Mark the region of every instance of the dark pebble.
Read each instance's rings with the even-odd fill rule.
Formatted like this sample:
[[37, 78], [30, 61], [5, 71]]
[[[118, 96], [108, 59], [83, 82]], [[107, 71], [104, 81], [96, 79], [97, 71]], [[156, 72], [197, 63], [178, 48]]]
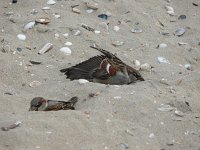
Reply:
[[101, 14], [99, 15], [98, 16], [98, 17], [106, 20], [108, 19], [108, 16], [105, 14]]
[[178, 18], [178, 20], [182, 20], [186, 19], [186, 15], [180, 15]]

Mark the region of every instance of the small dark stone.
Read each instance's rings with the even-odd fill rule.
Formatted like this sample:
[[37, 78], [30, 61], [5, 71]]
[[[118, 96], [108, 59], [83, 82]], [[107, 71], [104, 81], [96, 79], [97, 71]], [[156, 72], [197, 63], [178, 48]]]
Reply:
[[186, 19], [186, 15], [180, 15], [178, 18], [178, 20], [182, 20]]
[[195, 6], [198, 6], [198, 4], [193, 2], [192, 4]]
[[12, 3], [17, 3], [17, 0], [12, 0]]
[[108, 19], [108, 15], [104, 14], [100, 14], [99, 16], [98, 14], [98, 17], [106, 20]]
[[9, 92], [6, 92], [3, 94], [8, 95], [13, 95], [13, 94]]
[[34, 61], [30, 60], [29, 62], [32, 64], [37, 65], [41, 64], [42, 63], [38, 61]]
[[22, 48], [17, 48], [17, 51], [20, 52], [22, 51]]
[[200, 47], [200, 42], [198, 44]]

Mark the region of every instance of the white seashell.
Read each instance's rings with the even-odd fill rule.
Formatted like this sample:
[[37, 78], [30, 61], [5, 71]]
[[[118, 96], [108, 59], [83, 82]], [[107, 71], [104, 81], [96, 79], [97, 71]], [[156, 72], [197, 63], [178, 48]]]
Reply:
[[176, 116], [183, 117], [184, 115], [184, 113], [180, 111], [176, 110], [174, 111], [176, 112], [174, 112]]
[[84, 79], [80, 79], [78, 80], [79, 84], [84, 84], [90, 82], [88, 80]]
[[47, 52], [48, 51], [53, 48], [53, 44], [49, 43], [47, 43], [39, 50], [38, 54], [43, 54]]
[[144, 71], [145, 70], [149, 71], [150, 69], [151, 71], [151, 65], [147, 63], [143, 64], [140, 66], [140, 69]]
[[140, 67], [141, 64], [139, 60], [134, 60], [134, 62], [133, 62], [136, 67]]
[[54, 17], [57, 19], [61, 17], [59, 14], [55, 14]]
[[56, 2], [54, 0], [50, 0], [46, 3], [49, 5], [54, 5]]
[[71, 46], [73, 44], [70, 42], [66, 42], [65, 45], [67, 46]]
[[72, 11], [75, 13], [80, 14], [82, 12], [80, 10], [74, 7], [73, 9], [72, 7]]
[[67, 55], [71, 55], [71, 53], [72, 53], [70, 48], [66, 47], [62, 47], [60, 50], [60, 51], [65, 53]]
[[187, 45], [189, 43], [182, 42], [178, 42], [178, 43], [180, 46], [183, 45]]
[[94, 30], [95, 34], [100, 34], [100, 31], [96, 30], [95, 31]]
[[121, 99], [121, 96], [115, 96], [114, 99]]
[[54, 37], [57, 39], [61, 36], [57, 33], [55, 33]]
[[134, 33], [142, 33], [144, 31], [142, 29], [138, 28], [135, 28], [131, 29], [131, 32]]
[[167, 58], [161, 57], [157, 57], [158, 62], [161, 64], [163, 63], [170, 64], [169, 60], [165, 59]]
[[69, 35], [68, 33], [64, 33], [63, 35], [66, 39]]
[[188, 70], [192, 70], [192, 68], [191, 64], [185, 64], [184, 67]]
[[170, 6], [166, 6], [167, 13], [171, 15], [174, 15], [174, 9]]
[[24, 26], [24, 29], [27, 30], [33, 28], [35, 24], [35, 22], [30, 22]]
[[154, 133], [151, 133], [149, 136], [149, 138], [153, 138], [155, 136]]
[[166, 112], [172, 111], [174, 108], [169, 105], [166, 105], [162, 104], [161, 107], [157, 108], [159, 111]]
[[29, 86], [34, 88], [35, 87], [40, 86], [42, 84], [38, 81], [32, 81], [29, 85]]
[[168, 44], [162, 43], [158, 45], [158, 48], [166, 48], [168, 46], [166, 45]]
[[114, 26], [114, 31], [118, 32], [120, 29], [118, 26]]
[[50, 10], [50, 7], [43, 7], [42, 10]]
[[23, 40], [23, 41], [26, 40], [26, 36], [23, 34], [19, 34], [17, 35], [18, 39]]
[[160, 83], [167, 85], [169, 85], [169, 81], [168, 83], [167, 79], [162, 78], [160, 81]]
[[87, 13], [91, 13], [95, 10], [91, 9], [87, 9], [86, 11]]

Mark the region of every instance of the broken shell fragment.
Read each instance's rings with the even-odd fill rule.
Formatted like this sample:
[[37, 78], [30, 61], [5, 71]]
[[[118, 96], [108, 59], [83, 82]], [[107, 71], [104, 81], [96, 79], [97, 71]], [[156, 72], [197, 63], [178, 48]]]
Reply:
[[48, 51], [53, 48], [53, 44], [49, 43], [47, 43], [39, 50], [38, 54], [43, 54], [47, 52]]
[[161, 57], [157, 57], [158, 63], [163, 64], [163, 63], [168, 64], [170, 64], [169, 60], [165, 59], [167, 58]]
[[19, 126], [21, 126], [19, 125], [23, 122], [20, 121], [18, 121], [13, 124], [7, 127], [4, 127], [0, 128], [4, 131], [7, 131], [11, 129], [13, 129]]
[[118, 32], [120, 29], [118, 26], [114, 26], [114, 31]]
[[167, 13], [171, 15], [174, 15], [174, 9], [170, 6], [166, 6]]
[[131, 29], [131, 32], [134, 33], [142, 33], [144, 31], [142, 29], [138, 28], [135, 28]]
[[152, 67], [151, 66], [150, 64], [146, 63], [145, 63], [141, 65], [140, 68], [142, 71], [150, 71]]
[[78, 9], [74, 7], [73, 9], [72, 7], [72, 12], [79, 14], [82, 12]]
[[50, 7], [43, 7], [42, 10], [50, 10]]
[[77, 29], [72, 29], [71, 31], [73, 35], [77, 36], [81, 34], [81, 31]]
[[86, 2], [86, 6], [91, 9], [96, 10], [98, 9], [98, 3], [88, 2]]
[[29, 85], [29, 86], [34, 88], [41, 85], [41, 82], [37, 81], [32, 81]]
[[115, 47], [124, 45], [124, 42], [122, 41], [116, 41], [112, 42], [112, 45], [115, 46]]
[[140, 67], [141, 64], [139, 60], [134, 60], [133, 63], [136, 67]]
[[161, 107], [157, 108], [159, 111], [166, 112], [172, 111], [174, 108], [169, 105], [166, 105], [162, 104]]
[[192, 68], [191, 64], [185, 64], [184, 67], [188, 70], [192, 70]]
[[178, 28], [175, 32], [176, 37], [177, 36], [181, 36], [185, 33], [185, 29], [183, 28]]

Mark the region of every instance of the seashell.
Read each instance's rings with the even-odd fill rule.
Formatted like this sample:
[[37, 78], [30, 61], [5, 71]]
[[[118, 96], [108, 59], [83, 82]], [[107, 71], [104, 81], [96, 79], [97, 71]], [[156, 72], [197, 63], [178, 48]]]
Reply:
[[60, 51], [65, 53], [67, 55], [71, 55], [71, 53], [72, 53], [70, 48], [66, 47], [62, 47], [60, 50]]
[[17, 36], [19, 40], [24, 40], [22, 41], [26, 40], [26, 36], [23, 34], [18, 34]]
[[46, 3], [49, 5], [54, 5], [56, 2], [54, 0], [50, 0]]
[[87, 9], [86, 11], [87, 13], [91, 13], [95, 10], [91, 9]]
[[138, 28], [135, 28], [131, 29], [131, 32], [134, 33], [142, 33], [144, 31], [142, 29]]
[[142, 71], [146, 71], [144, 70], [148, 71], [152, 69], [150, 68], [152, 68], [150, 64], [146, 63], [145, 63], [141, 65], [140, 68]]
[[26, 30], [31, 29], [34, 27], [35, 23], [36, 22], [30, 22], [24, 26], [25, 31]]
[[174, 110], [176, 111], [174, 112], [176, 116], [183, 117], [184, 115], [184, 113], [178, 110]]
[[71, 29], [72, 34], [76, 36], [80, 35], [81, 33], [81, 31], [77, 29], [73, 29], [72, 31]]
[[149, 138], [153, 138], [155, 136], [154, 133], [151, 133], [149, 136]]
[[139, 60], [134, 60], [134, 62], [133, 62], [136, 67], [140, 67], [141, 64]]
[[88, 80], [84, 79], [80, 79], [78, 80], [79, 84], [84, 84], [90, 82]]
[[41, 82], [37, 81], [32, 81], [29, 85], [30, 87], [34, 87], [33, 88], [41, 85]]
[[112, 45], [115, 46], [115, 47], [124, 45], [124, 42], [122, 41], [116, 41], [112, 42]]
[[114, 31], [118, 32], [120, 29], [118, 26], [114, 26]]
[[160, 83], [167, 85], [169, 85], [169, 81], [168, 83], [167, 79], [162, 78], [160, 81]]
[[43, 54], [47, 52], [48, 51], [53, 48], [53, 44], [49, 43], [47, 43], [39, 50], [38, 54]]
[[43, 7], [42, 10], [50, 10], [50, 7]]
[[100, 31], [96, 30], [93, 32], [96, 34], [100, 34]]
[[171, 15], [174, 15], [174, 9], [170, 6], [166, 6], [167, 13]]
[[67, 46], [71, 46], [73, 44], [70, 42], [66, 42], [65, 45]]
[[157, 108], [157, 110], [164, 112], [168, 112], [173, 110], [174, 108], [169, 105], [166, 105], [162, 104], [161, 107]]
[[57, 33], [54, 34], [55, 39], [57, 39], [61, 36]]
[[64, 33], [63, 35], [66, 39], [69, 35], [68, 33]]
[[184, 67], [188, 70], [192, 70], [192, 68], [191, 64], [185, 64]]
[[175, 32], [176, 37], [177, 36], [181, 36], [185, 33], [185, 29], [183, 28], [178, 28]]
[[75, 13], [80, 14], [82, 12], [80, 10], [74, 7], [73, 9], [72, 7], [72, 11]]
[[182, 42], [178, 42], [178, 43], [180, 46], [183, 45], [187, 45], [189, 43]]
[[166, 45], [168, 44], [162, 43], [158, 45], [158, 48], [166, 48], [168, 46]]
[[36, 23], [45, 24], [45, 25], [49, 23], [50, 21], [50, 19], [48, 18], [37, 18], [35, 21]]
[[167, 58], [161, 57], [157, 57], [158, 62], [161, 64], [166, 63], [166, 64], [170, 64], [169, 60], [165, 59]]
[[186, 19], [186, 15], [180, 15], [178, 18], [178, 20], [182, 20]]
[[55, 14], [54, 17], [57, 19], [61, 17], [59, 14]]
[[91, 9], [96, 10], [98, 9], [98, 3], [88, 2], [86, 2], [86, 6]]

